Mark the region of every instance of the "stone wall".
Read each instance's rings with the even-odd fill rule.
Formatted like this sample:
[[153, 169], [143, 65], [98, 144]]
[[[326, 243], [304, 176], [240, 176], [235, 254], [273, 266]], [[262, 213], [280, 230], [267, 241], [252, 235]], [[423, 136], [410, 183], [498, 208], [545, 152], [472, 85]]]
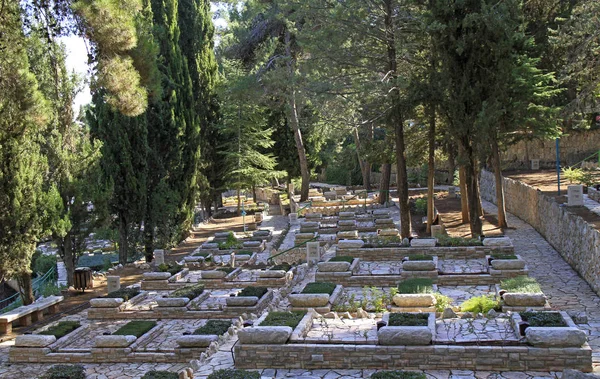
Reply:
[[[505, 169], [530, 169], [530, 159], [540, 159], [540, 168], [554, 168], [556, 160], [556, 145], [555, 140], [536, 140], [532, 141], [522, 141], [510, 147], [500, 155]], [[560, 139], [560, 157], [562, 165], [572, 165], [581, 161], [598, 150], [598, 146], [600, 146], [600, 129], [591, 131], [571, 131]]]
[[[509, 178], [504, 178], [505, 201], [507, 211], [517, 216], [534, 227], [559, 253], [590, 285], [595, 292], [600, 294], [600, 242], [600, 232], [578, 215], [569, 212], [568, 207], [559, 205], [554, 199], [526, 184]], [[481, 186], [480, 191], [483, 199], [495, 203], [495, 180], [493, 174], [482, 170], [480, 181]]]

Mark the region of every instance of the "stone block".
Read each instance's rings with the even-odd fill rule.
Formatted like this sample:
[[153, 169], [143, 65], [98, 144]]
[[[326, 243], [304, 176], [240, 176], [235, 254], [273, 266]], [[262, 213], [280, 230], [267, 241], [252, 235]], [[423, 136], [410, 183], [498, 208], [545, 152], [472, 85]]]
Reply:
[[[381, 218], [379, 219], [375, 219], [374, 221], [375, 225], [379, 226], [394, 225], [394, 223], [393, 219], [389, 218]], [[392, 228], [394, 227], [392, 226], [391, 226]]]
[[158, 307], [184, 307], [189, 303], [190, 299], [188, 298], [173, 298], [164, 297], [160, 298], [156, 298], [156, 301], [158, 305]]
[[531, 166], [531, 170], [539, 170], [540, 168], [540, 160], [538, 159], [531, 159], [530, 162]]
[[356, 221], [354, 220], [339, 220], [337, 224], [342, 227], [356, 227]]
[[434, 261], [430, 261], [407, 261], [402, 264], [402, 269], [408, 271], [429, 271], [434, 270], [436, 269], [436, 265]]
[[306, 244], [306, 258], [307, 262], [316, 262], [320, 260], [321, 256], [321, 251], [319, 242], [309, 242], [307, 243]]
[[585, 332], [574, 327], [528, 327], [525, 331], [525, 335], [528, 343], [536, 347], [581, 347], [587, 340]]
[[377, 333], [379, 345], [429, 345], [432, 340], [432, 333], [428, 326], [387, 326], [379, 329]]
[[245, 328], [238, 331], [239, 344], [285, 344], [293, 332], [292, 328], [287, 326], [257, 326], [255, 327]]
[[489, 237], [483, 239], [483, 246], [490, 247], [509, 247], [513, 246], [512, 241], [509, 237]]
[[218, 243], [216, 243], [206, 242], [201, 245], [201, 249], [210, 250], [214, 250], [219, 248], [219, 247]]
[[205, 271], [201, 271], [201, 278], [204, 279], [221, 279], [227, 276], [227, 272], [218, 270], [209, 270]]
[[154, 250], [154, 261], [156, 265], [160, 265], [165, 263], [165, 253], [163, 249], [158, 249]]
[[289, 219], [289, 223], [292, 225], [294, 225], [298, 223], [298, 214], [294, 212], [293, 212], [288, 215]]
[[449, 186], [448, 191], [448, 198], [456, 198], [456, 187], [454, 186]]
[[337, 238], [341, 240], [346, 239], [354, 240], [358, 239], [358, 231], [354, 230], [352, 231], [343, 231], [337, 232]]
[[234, 297], [229, 297], [225, 298], [227, 306], [244, 306], [248, 307], [256, 305], [258, 302], [259, 298], [255, 296], [238, 296]]
[[306, 221], [312, 221], [319, 220], [322, 218], [322, 214], [320, 213], [307, 213], [305, 216]]
[[401, 307], [429, 307], [435, 305], [436, 301], [435, 297], [431, 294], [397, 294], [393, 296], [393, 301], [396, 306]]
[[518, 259], [492, 259], [491, 264], [492, 268], [498, 270], [521, 270], [525, 268], [525, 261]]
[[144, 272], [143, 275], [143, 280], [165, 280], [169, 279], [172, 275], [168, 272]]
[[318, 271], [325, 272], [343, 272], [348, 271], [351, 265], [351, 263], [347, 262], [321, 262], [317, 264], [318, 270]]
[[583, 193], [583, 186], [581, 185], [570, 185], [566, 188], [568, 188], [568, 206], [583, 206], [584, 204]]
[[176, 342], [180, 347], [189, 348], [202, 348], [207, 347], [213, 342], [218, 341], [219, 336], [215, 335], [184, 335], [177, 338]]
[[114, 308], [118, 307], [123, 304], [124, 300], [123, 298], [96, 298], [90, 300], [90, 306], [93, 308]]
[[413, 238], [410, 243], [411, 247], [435, 247], [437, 242], [437, 239], [433, 238]]
[[571, 369], [565, 369], [563, 372], [562, 379], [600, 379], [600, 375], [595, 374], [591, 373], [583, 373], [583, 372]]
[[546, 303], [546, 296], [542, 293], [505, 293], [501, 296], [505, 304], [509, 306], [520, 306], [525, 307], [529, 306], [534, 307], [544, 306]]
[[338, 249], [357, 249], [362, 248], [365, 242], [362, 240], [355, 239], [355, 240], [346, 239], [344, 240], [340, 240], [337, 245]]
[[243, 242], [243, 247], [246, 248], [257, 248], [261, 246], [262, 242], [260, 241], [247, 241]]
[[330, 294], [291, 294], [287, 296], [290, 303], [293, 307], [304, 308], [309, 308], [322, 307], [326, 306], [329, 302]]
[[118, 290], [121, 288], [120, 281], [120, 277], [118, 276], [106, 276], [107, 282], [107, 289], [108, 293], [110, 293]]
[[339, 212], [339, 216], [340, 220], [344, 220], [353, 219], [355, 218], [355, 212]]
[[433, 238], [437, 238], [442, 236], [445, 234], [444, 227], [441, 225], [432, 225], [431, 228], [431, 237]]
[[127, 347], [137, 340], [136, 336], [131, 335], [104, 335], [100, 336], [96, 336], [94, 340], [94, 344], [96, 348], [120, 348]]
[[264, 271], [259, 271], [258, 275], [260, 279], [261, 278], [284, 278], [286, 275], [286, 271], [282, 270], [266, 270]]
[[18, 335], [15, 340], [15, 347], [46, 347], [56, 342], [56, 337], [52, 335]]
[[379, 231], [379, 236], [399, 236], [399, 231], [396, 229], [383, 229]]

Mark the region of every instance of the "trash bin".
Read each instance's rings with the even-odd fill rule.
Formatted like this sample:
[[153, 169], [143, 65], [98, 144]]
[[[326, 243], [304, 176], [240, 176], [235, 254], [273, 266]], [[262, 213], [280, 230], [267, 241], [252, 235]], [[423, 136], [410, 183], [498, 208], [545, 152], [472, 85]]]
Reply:
[[92, 289], [93, 285], [92, 270], [87, 267], [81, 267], [74, 270], [74, 288], [77, 290], [85, 291], [85, 289]]

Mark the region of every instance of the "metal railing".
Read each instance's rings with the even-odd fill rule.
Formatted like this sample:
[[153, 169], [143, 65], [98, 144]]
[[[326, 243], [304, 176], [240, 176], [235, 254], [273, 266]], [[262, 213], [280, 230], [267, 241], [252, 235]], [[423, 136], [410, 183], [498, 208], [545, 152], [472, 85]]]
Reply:
[[[57, 272], [56, 266], [54, 266], [46, 272], [43, 276], [36, 278], [32, 280], [32, 288], [34, 295], [36, 298], [40, 296], [40, 289], [48, 283], [57, 281], [55, 275]], [[1, 308], [0, 309], [0, 314], [6, 312], [9, 308], [13, 309], [17, 307], [22, 305], [22, 299], [19, 292], [18, 292], [13, 295], [7, 298], [0, 301]]]
[[277, 257], [282, 255], [302, 246], [307, 244], [308, 242], [312, 242], [318, 240], [318, 237], [314, 237], [314, 238], [307, 240], [284, 251], [276, 254], [272, 256], [267, 259], [267, 263], [269, 264], [273, 263], [273, 259]]

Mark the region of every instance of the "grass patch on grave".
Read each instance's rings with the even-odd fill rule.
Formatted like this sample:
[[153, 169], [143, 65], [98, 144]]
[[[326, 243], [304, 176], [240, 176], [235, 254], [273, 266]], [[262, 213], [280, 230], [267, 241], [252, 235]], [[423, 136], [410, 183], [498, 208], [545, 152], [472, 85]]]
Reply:
[[180, 377], [177, 373], [165, 371], [153, 371], [146, 372], [144, 375], [141, 379], [177, 379]]
[[491, 254], [490, 256], [492, 260], [496, 259], [503, 260], [515, 260], [519, 258], [514, 254], [501, 254], [495, 253], [497, 254]]
[[191, 300], [201, 295], [204, 291], [204, 284], [194, 284], [196, 285], [185, 286], [174, 291], [167, 297], [172, 298], [187, 298]]
[[336, 284], [332, 283], [322, 282], [314, 282], [312, 283], [308, 283], [305, 287], [302, 292], [302, 294], [318, 294], [325, 293], [331, 295], [335, 289], [336, 288]]
[[409, 261], [431, 261], [433, 260], [433, 256], [418, 254], [410, 254], [412, 255], [408, 255], [407, 257]]
[[247, 255], [251, 256], [253, 253], [252, 251], [242, 250], [237, 252], [234, 254], [239, 255]]
[[437, 246], [444, 247], [451, 247], [472, 246], [482, 246], [483, 244], [479, 239], [473, 238], [452, 237], [443, 235], [436, 238], [438, 238]]
[[196, 329], [193, 333], [195, 335], [221, 335], [225, 334], [232, 325], [232, 322], [228, 320], [209, 320], [205, 325]]
[[131, 321], [126, 324], [122, 327], [113, 333], [111, 335], [132, 335], [138, 338], [145, 334], [157, 325], [155, 321], [141, 321], [137, 320], [135, 321]]
[[57, 324], [51, 327], [46, 330], [39, 333], [41, 335], [54, 335], [58, 339], [70, 333], [80, 327], [82, 325], [77, 321], [62, 321]]
[[122, 288], [116, 291], [111, 292], [106, 295], [105, 298], [123, 298], [124, 301], [127, 301], [136, 296], [140, 294], [140, 290], [139, 287], [134, 287], [132, 288]]
[[513, 278], [502, 280], [500, 284], [501, 289], [511, 293], [542, 293], [542, 290], [539, 284], [534, 278], [526, 276], [519, 276]]
[[390, 313], [388, 326], [427, 326], [429, 314], [427, 313]]
[[220, 267], [215, 270], [225, 272], [228, 274], [229, 274], [235, 270], [235, 268], [231, 267]]
[[524, 321], [528, 322], [529, 326], [536, 327], [566, 327], [567, 325], [560, 313], [556, 312], [521, 312], [520, 315], [523, 320]]
[[393, 371], [382, 371], [372, 374], [370, 378], [373, 379], [425, 379], [427, 378], [424, 373], [404, 371], [398, 370]]
[[263, 296], [268, 292], [268, 288], [266, 287], [254, 286], [248, 286], [243, 289], [239, 292], [237, 296], [255, 296], [259, 298], [259, 300]]
[[260, 326], [290, 326], [293, 330], [307, 313], [303, 311], [279, 312], [270, 312], [265, 319], [261, 322]]
[[349, 256], [335, 256], [328, 261], [331, 262], [347, 262], [351, 264], [353, 262], [354, 258]]
[[473, 297], [467, 300], [460, 305], [460, 309], [464, 312], [479, 313], [486, 313], [493, 309], [496, 310], [501, 310], [500, 302], [495, 297], [488, 295], [480, 295], [482, 296]]
[[412, 278], [401, 282], [398, 285], [398, 294], [426, 294], [433, 293], [433, 281], [428, 278]]
[[234, 232], [229, 232], [226, 241], [220, 242], [218, 244], [218, 248], [221, 250], [237, 249], [241, 249], [243, 247], [243, 243], [237, 239], [233, 233]]
[[50, 368], [40, 379], [85, 379], [86, 377], [85, 368], [80, 365], [55, 365]]
[[243, 370], [237, 369], [221, 369], [214, 372], [207, 377], [207, 379], [260, 379], [261, 375], [257, 372]]
[[160, 264], [157, 268], [159, 272], [168, 272], [172, 275], [174, 275], [181, 271], [183, 268], [183, 266], [177, 264], [169, 263], [162, 263], [164, 264]]
[[278, 270], [289, 271], [292, 267], [290, 264], [286, 263], [282, 263], [273, 266], [268, 270]]

